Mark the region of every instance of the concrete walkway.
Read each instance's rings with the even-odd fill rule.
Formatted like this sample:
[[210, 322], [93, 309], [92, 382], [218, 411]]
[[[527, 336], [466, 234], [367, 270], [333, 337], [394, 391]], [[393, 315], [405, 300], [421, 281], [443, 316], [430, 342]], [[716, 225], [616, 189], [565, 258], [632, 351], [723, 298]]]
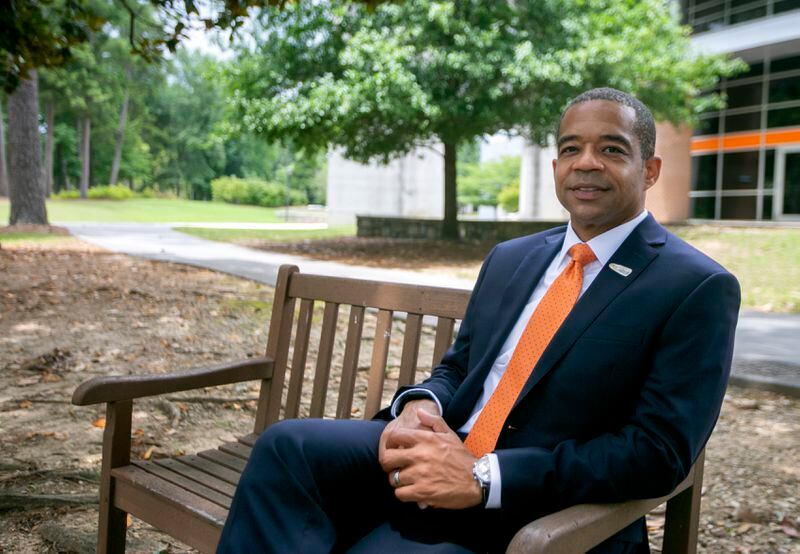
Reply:
[[[68, 223], [60, 225], [69, 229], [71, 233], [81, 239], [109, 250], [150, 259], [180, 263], [211, 269], [247, 278], [270, 285], [275, 285], [278, 267], [282, 264], [296, 264], [304, 272], [367, 279], [468, 289], [474, 284], [471, 280], [453, 278], [443, 274], [435, 274], [412, 271], [355, 266], [251, 249], [224, 243], [205, 240], [174, 231], [171, 224], [79, 224]], [[800, 314], [765, 314], [753, 312], [741, 312], [735, 342], [732, 383], [740, 385], [773, 390], [800, 397]], [[228, 224], [215, 224], [218, 228]]]

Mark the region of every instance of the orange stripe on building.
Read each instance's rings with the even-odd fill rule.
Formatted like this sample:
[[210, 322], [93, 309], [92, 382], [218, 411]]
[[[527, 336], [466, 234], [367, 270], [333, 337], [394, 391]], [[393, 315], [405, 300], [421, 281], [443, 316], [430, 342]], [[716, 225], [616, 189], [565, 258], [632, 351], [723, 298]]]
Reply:
[[692, 154], [712, 153], [711, 152], [759, 148], [763, 142], [764, 146], [773, 147], [794, 144], [800, 144], [800, 127], [794, 128], [751, 132], [699, 137], [692, 140], [691, 150]]

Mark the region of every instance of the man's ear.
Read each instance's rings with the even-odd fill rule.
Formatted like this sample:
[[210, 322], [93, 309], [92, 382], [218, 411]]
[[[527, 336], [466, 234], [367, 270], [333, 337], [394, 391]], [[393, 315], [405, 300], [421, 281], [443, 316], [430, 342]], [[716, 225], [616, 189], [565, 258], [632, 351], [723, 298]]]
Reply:
[[662, 164], [662, 159], [657, 156], [653, 156], [644, 162], [644, 180], [645, 190], [651, 188], [657, 181], [660, 175]]
[[557, 160], [555, 157], [552, 161], [553, 173], [555, 174], [557, 162]]

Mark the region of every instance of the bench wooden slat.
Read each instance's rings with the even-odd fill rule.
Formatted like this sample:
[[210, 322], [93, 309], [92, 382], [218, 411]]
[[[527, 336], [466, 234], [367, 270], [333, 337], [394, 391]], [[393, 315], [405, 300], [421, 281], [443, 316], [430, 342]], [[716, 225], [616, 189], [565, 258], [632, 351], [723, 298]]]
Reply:
[[323, 315], [323, 320], [314, 381], [310, 411], [310, 418], [323, 418], [326, 399], [333, 350], [338, 317], [339, 304], [334, 302], [326, 302]]
[[383, 309], [378, 311], [368, 382], [367, 394], [364, 417], [368, 419], [374, 416], [380, 409], [382, 402], [385, 374], [390, 344], [393, 312]]
[[216, 547], [228, 510], [208, 500], [132, 465], [128, 465], [111, 471], [115, 486], [113, 500], [115, 506], [170, 534], [186, 544], [203, 552], [213, 552]]
[[336, 415], [339, 419], [350, 419], [353, 401], [355, 380], [357, 371], [363, 330], [365, 308], [361, 306], [351, 306], [349, 320], [341, 377]]
[[235, 486], [240, 479], [241, 473], [207, 459], [192, 454], [175, 458], [178, 462], [217, 477], [219, 479]]
[[399, 312], [408, 312], [455, 318], [462, 318], [471, 291], [465, 290], [373, 281], [296, 273], [292, 277], [289, 287], [289, 296], [294, 297], [322, 300], [328, 302], [379, 308]]
[[422, 315], [409, 313], [406, 319], [406, 327], [405, 329], [399, 376], [398, 380], [400, 386], [410, 385], [414, 382], [417, 366], [422, 325]]
[[249, 459], [251, 452], [252, 448], [248, 446], [238, 442], [229, 442], [221, 444], [218, 448], [221, 451], [236, 457], [240, 458], [245, 461]]
[[235, 471], [241, 473], [244, 469], [247, 461], [239, 457], [228, 454], [217, 449], [210, 450], [202, 451], [197, 454], [199, 457], [204, 458]]
[[182, 463], [173, 458], [163, 458], [152, 461], [157, 465], [163, 467], [226, 496], [232, 497], [235, 491], [235, 486], [219, 478], [215, 475], [204, 472]]
[[431, 367], [438, 365], [447, 350], [452, 343], [455, 320], [452, 318], [439, 317], [437, 323], [434, 348]]
[[255, 444], [256, 440], [258, 439], [259, 435], [254, 433], [251, 433], [237, 438], [237, 441], [247, 446], [252, 448]]
[[135, 461], [132, 465], [177, 486], [191, 492], [196, 495], [206, 499], [226, 509], [230, 508], [231, 497], [220, 493], [204, 485], [198, 483], [153, 462]]
[[284, 413], [284, 418], [294, 418], [298, 416], [308, 351], [310, 332], [312, 324], [314, 300], [302, 299], [296, 329], [291, 371]]

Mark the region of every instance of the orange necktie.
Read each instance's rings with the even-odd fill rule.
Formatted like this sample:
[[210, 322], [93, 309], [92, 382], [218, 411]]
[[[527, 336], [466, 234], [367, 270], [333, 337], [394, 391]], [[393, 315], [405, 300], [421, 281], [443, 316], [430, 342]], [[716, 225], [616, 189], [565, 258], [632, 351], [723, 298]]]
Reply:
[[572, 259], [567, 266], [551, 285], [530, 318], [508, 365], [495, 390], [484, 407], [464, 443], [475, 456], [480, 457], [494, 450], [498, 438], [505, 421], [521, 391], [545, 349], [569, 313], [579, 297], [583, 280], [583, 267], [596, 259], [590, 247], [584, 243], [577, 243], [568, 250]]

